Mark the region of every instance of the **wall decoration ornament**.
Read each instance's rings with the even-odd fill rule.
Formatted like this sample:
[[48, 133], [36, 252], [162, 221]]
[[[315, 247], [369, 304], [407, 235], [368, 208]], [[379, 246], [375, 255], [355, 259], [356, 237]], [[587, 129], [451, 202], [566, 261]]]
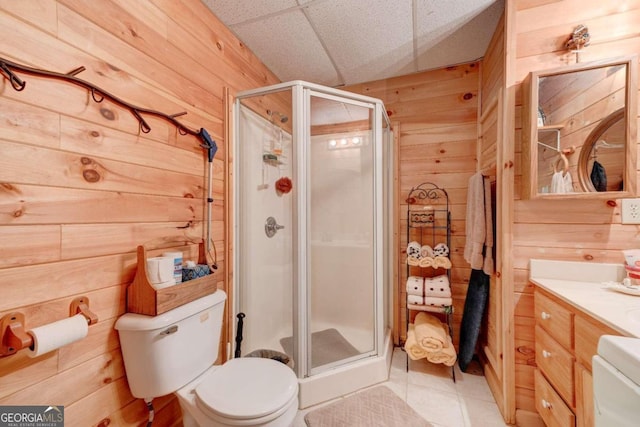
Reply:
[[580, 62], [580, 57], [579, 55], [582, 49], [590, 44], [590, 36], [589, 31], [587, 27], [583, 25], [579, 25], [572, 30], [574, 31], [570, 34], [569, 38], [565, 43], [565, 47], [572, 52], [576, 54], [576, 63]]

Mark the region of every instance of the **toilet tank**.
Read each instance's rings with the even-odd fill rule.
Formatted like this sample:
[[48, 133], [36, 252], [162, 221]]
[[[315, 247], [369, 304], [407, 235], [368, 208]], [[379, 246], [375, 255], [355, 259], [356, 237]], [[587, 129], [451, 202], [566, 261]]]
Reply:
[[226, 293], [218, 289], [216, 292], [188, 303], [157, 316], [149, 316], [131, 313], [126, 313], [117, 320], [115, 327], [118, 331], [127, 378], [132, 395], [138, 398], [152, 398], [172, 393], [191, 381], [210, 367], [217, 360]]

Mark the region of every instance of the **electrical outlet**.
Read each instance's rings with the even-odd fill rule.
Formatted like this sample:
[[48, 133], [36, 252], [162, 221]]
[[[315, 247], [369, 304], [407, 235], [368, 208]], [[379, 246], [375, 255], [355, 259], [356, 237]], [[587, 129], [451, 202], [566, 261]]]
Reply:
[[622, 215], [621, 220], [622, 224], [640, 224], [640, 199], [622, 199], [622, 209], [621, 213]]

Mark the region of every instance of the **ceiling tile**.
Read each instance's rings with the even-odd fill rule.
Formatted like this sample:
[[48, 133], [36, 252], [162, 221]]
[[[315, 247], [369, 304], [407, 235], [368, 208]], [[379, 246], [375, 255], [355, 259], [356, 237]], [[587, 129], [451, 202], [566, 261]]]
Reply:
[[413, 57], [412, 0], [365, 0], [353, 1], [332, 0], [310, 5], [307, 10], [310, 18], [344, 79], [345, 85], [385, 77], [401, 70], [404, 74], [415, 71]]
[[283, 81], [300, 79], [331, 86], [372, 81], [477, 60], [483, 56], [504, 8], [504, 0], [233, 0], [201, 0]]
[[440, 36], [434, 37], [432, 33], [427, 33], [419, 37], [418, 66], [420, 70], [425, 70], [472, 61], [483, 57], [503, 10], [503, 1], [500, 0], [474, 15], [467, 14], [452, 21], [448, 24], [441, 25], [438, 31], [433, 31], [433, 33], [441, 32]]
[[[418, 0], [416, 3], [416, 34], [415, 36], [422, 51], [427, 50], [436, 45], [458, 30], [497, 0], [460, 0], [443, 2], [442, 0]], [[443, 3], [446, 3], [446, 7], [443, 7]], [[459, 48], [465, 49], [464, 45]], [[474, 37], [470, 33], [469, 37]]]
[[330, 60], [304, 15], [299, 9], [286, 13], [271, 17], [267, 20], [260, 20], [241, 25], [234, 29], [240, 38], [261, 60], [272, 71], [283, 81], [302, 79], [315, 83], [333, 86], [339, 84], [338, 76]]
[[271, 0], [267, 1], [245, 0], [202, 0], [204, 4], [208, 6], [216, 15], [222, 21], [229, 26], [259, 17], [284, 10], [298, 5], [295, 0]]

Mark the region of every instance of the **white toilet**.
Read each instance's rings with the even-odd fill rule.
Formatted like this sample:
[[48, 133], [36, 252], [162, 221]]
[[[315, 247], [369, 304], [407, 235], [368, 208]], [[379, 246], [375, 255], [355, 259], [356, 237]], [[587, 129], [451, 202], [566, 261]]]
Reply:
[[213, 365], [218, 355], [220, 337], [226, 294], [219, 290], [211, 294], [157, 316], [150, 316], [128, 313], [119, 318], [115, 326], [118, 331], [129, 386], [134, 397], [148, 399], [176, 392], [182, 409], [184, 426], [253, 426], [286, 427], [292, 424], [298, 410], [298, 385], [296, 376], [290, 368], [279, 362], [269, 359], [249, 357], [233, 359], [222, 365]]

